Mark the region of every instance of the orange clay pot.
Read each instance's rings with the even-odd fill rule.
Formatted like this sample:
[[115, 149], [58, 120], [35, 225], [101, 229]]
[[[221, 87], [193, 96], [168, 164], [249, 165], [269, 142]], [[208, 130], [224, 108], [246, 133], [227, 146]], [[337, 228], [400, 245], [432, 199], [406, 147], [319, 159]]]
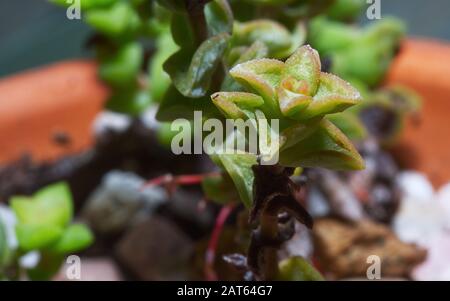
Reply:
[[395, 156], [403, 165], [426, 173], [436, 187], [450, 181], [450, 44], [431, 40], [409, 40], [404, 43], [400, 54], [393, 64], [387, 79], [387, 84], [402, 84], [413, 89], [423, 97], [423, 105], [418, 123], [412, 120], [408, 120], [400, 142], [393, 150]]
[[[87, 149], [93, 144], [91, 127], [96, 114], [100, 112], [108, 93], [107, 89], [98, 81], [96, 74], [96, 65], [88, 61], [69, 61], [16, 75], [0, 80], [0, 165], [13, 161], [25, 153], [30, 153], [35, 161], [49, 161]], [[412, 39], [405, 42], [401, 52], [394, 62], [387, 78], [386, 85], [403, 84], [416, 90], [424, 99], [420, 123], [408, 121], [400, 142], [392, 151], [404, 166], [425, 172], [437, 187], [450, 180], [450, 44], [436, 41]], [[64, 133], [70, 138], [70, 143], [66, 145], [55, 143], [55, 136]]]
[[[24, 154], [30, 154], [35, 161], [49, 161], [87, 149], [92, 145], [93, 141], [91, 126], [96, 114], [100, 111], [107, 96], [107, 90], [97, 79], [97, 65], [89, 61], [78, 60], [64, 62], [11, 76], [0, 80], [0, 166], [17, 159]], [[64, 143], [57, 143], [57, 139], [64, 140]]]

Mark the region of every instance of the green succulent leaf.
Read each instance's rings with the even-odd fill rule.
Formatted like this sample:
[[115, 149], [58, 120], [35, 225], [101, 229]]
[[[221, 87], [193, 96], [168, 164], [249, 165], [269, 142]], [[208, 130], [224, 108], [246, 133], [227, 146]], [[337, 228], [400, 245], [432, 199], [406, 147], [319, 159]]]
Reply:
[[203, 42], [199, 48], [195, 52], [191, 60], [190, 50], [181, 50], [169, 58], [164, 65], [165, 70], [171, 77], [174, 84], [181, 94], [187, 97], [198, 98], [204, 96], [208, 91], [212, 76], [226, 49], [230, 34], [224, 33], [213, 37]]
[[55, 183], [40, 190], [31, 197], [26, 197], [18, 196], [12, 197], [10, 203], [13, 210], [17, 217], [19, 224], [30, 225], [44, 225], [64, 227], [68, 224], [72, 217], [73, 213], [72, 199], [69, 187], [65, 182]]
[[136, 12], [128, 2], [119, 1], [110, 7], [89, 10], [86, 14], [86, 22], [98, 31], [108, 36], [115, 38], [119, 37], [125, 34], [129, 34], [135, 32], [141, 24], [139, 17]]
[[230, 71], [231, 76], [237, 81], [261, 96], [265, 102], [265, 106], [275, 115], [280, 111], [276, 99], [276, 88], [279, 84], [283, 75], [284, 67], [284, 63], [274, 59], [257, 59], [234, 66]]
[[209, 36], [214, 36], [225, 32], [231, 34], [233, 27], [233, 14], [231, 8], [226, 0], [216, 0], [208, 3], [205, 7], [204, 14], [205, 12], [205, 18], [208, 25]]
[[259, 96], [251, 93], [241, 92], [219, 92], [212, 95], [211, 98], [213, 102], [223, 113], [227, 117], [234, 119], [245, 118], [246, 114], [242, 110], [241, 108], [256, 108], [262, 105], [265, 101]]
[[253, 187], [254, 177], [253, 172], [251, 167], [257, 163], [256, 156], [252, 154], [246, 154], [219, 154], [218, 156], [223, 166], [233, 181], [236, 188], [239, 194], [241, 200], [247, 208], [251, 208], [253, 201]]
[[319, 127], [315, 132], [304, 139], [300, 142], [292, 146], [281, 151], [280, 156], [280, 164], [284, 166], [295, 167], [320, 167], [339, 170], [359, 170], [364, 168], [364, 161], [347, 137], [335, 126], [325, 119], [320, 122]]
[[307, 261], [303, 258], [299, 256], [294, 256], [296, 257], [291, 257], [284, 260], [279, 263], [279, 274], [277, 278], [278, 280], [289, 281], [323, 281], [324, 279], [322, 275]]
[[125, 45], [120, 48], [116, 54], [104, 60], [100, 66], [99, 73], [101, 78], [108, 83], [116, 87], [128, 87], [135, 84], [137, 80], [137, 76], [141, 68], [143, 57], [143, 50], [141, 44], [134, 42]]
[[357, 18], [361, 13], [367, 4], [367, 0], [336, 0], [332, 6], [326, 12], [329, 17], [335, 20], [346, 21], [351, 21]]
[[347, 82], [334, 75], [322, 72], [320, 76], [320, 83], [316, 94], [315, 94], [311, 103], [303, 112], [300, 119], [307, 119], [323, 115], [340, 112], [362, 101], [360, 93]]
[[54, 253], [61, 254], [66, 254], [79, 251], [84, 249], [92, 243], [94, 239], [93, 235], [89, 228], [82, 224], [72, 224], [66, 228], [59, 238], [55, 243], [50, 246], [49, 250]]
[[357, 116], [357, 115], [351, 112], [345, 112], [328, 115], [327, 118], [329, 120], [343, 132], [350, 140], [355, 141], [361, 141], [367, 137], [367, 131], [364, 125], [361, 121]]
[[145, 90], [132, 89], [130, 90], [115, 90], [109, 99], [106, 105], [106, 108], [112, 111], [127, 114], [131, 116], [138, 116], [148, 108], [152, 101], [149, 91]]
[[52, 224], [17, 224], [16, 227], [16, 234], [19, 246], [22, 251], [26, 252], [34, 250], [39, 250], [47, 247], [56, 241], [60, 238], [63, 232], [63, 227]]
[[[249, 47], [237, 47], [232, 49], [229, 54], [229, 61], [230, 65], [234, 66], [251, 60], [264, 58], [264, 57], [268, 56], [268, 49], [262, 42], [256, 41]], [[240, 91], [244, 88], [239, 84], [232, 78], [230, 74], [227, 74], [223, 82], [221, 89], [223, 91]]]
[[149, 70], [149, 83], [152, 99], [157, 102], [160, 102], [167, 91], [171, 83], [170, 77], [163, 69], [163, 65], [166, 60], [177, 51], [178, 48], [168, 30], [167, 30], [160, 34], [156, 42], [157, 44], [157, 50], [152, 59], [150, 63]]
[[243, 23], [235, 22], [234, 27], [232, 41], [232, 46], [247, 46], [252, 44], [257, 41], [262, 42], [269, 49], [269, 57], [277, 58], [281, 58], [285, 57], [286, 53], [292, 46], [292, 39], [291, 34], [283, 25], [271, 20], [256, 20]]

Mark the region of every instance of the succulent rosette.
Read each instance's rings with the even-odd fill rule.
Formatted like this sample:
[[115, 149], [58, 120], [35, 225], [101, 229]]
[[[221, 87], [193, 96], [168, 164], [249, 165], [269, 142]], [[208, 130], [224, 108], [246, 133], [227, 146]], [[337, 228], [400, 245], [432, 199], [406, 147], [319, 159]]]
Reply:
[[299, 48], [284, 62], [274, 59], [256, 59], [237, 65], [230, 70], [230, 75], [250, 92], [218, 92], [211, 96], [213, 102], [226, 118], [237, 119], [257, 118], [254, 112], [258, 110], [262, 112], [267, 119], [280, 119], [280, 164], [292, 167], [303, 167], [316, 166], [337, 169], [361, 169], [364, 165], [361, 158], [347, 137], [325, 118], [326, 115], [341, 112], [361, 101], [360, 93], [348, 83], [334, 75], [321, 72], [321, 63], [318, 53], [308, 45]]

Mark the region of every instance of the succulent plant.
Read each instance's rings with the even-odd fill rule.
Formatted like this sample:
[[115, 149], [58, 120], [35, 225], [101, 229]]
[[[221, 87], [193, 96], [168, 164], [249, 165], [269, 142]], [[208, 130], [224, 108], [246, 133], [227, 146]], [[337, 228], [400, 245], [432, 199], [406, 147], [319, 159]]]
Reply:
[[11, 207], [15, 214], [17, 219], [16, 228], [15, 230], [18, 243], [18, 254], [24, 254], [31, 251], [38, 251], [40, 254], [40, 260], [36, 267], [27, 270], [28, 276], [32, 279], [49, 279], [53, 274], [57, 272], [63, 260], [65, 255], [82, 250], [91, 244], [93, 240], [93, 236], [89, 229], [84, 225], [71, 223], [73, 212], [73, 205], [70, 191], [66, 183], [56, 183], [40, 190], [30, 197], [24, 196], [13, 196], [10, 201]]

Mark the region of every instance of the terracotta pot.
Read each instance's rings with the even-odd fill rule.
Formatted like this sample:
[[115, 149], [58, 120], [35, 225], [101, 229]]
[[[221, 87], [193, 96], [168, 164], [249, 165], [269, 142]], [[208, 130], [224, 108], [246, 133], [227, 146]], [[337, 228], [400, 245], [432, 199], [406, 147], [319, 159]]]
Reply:
[[[36, 161], [53, 160], [89, 148], [93, 143], [91, 127], [96, 114], [100, 112], [107, 95], [107, 90], [98, 80], [96, 74], [96, 65], [88, 61], [69, 61], [27, 72], [0, 80], [0, 141], [1, 145], [0, 164], [5, 164], [18, 158], [24, 153], [30, 153]], [[450, 146], [447, 137], [450, 132], [450, 98], [450, 45], [435, 41], [414, 39], [406, 41], [392, 67], [387, 79], [387, 84], [403, 84], [414, 89], [423, 96], [424, 102], [420, 125], [408, 122], [400, 144], [393, 151], [404, 166], [420, 170], [428, 174], [435, 184], [439, 185], [450, 180]], [[69, 137], [70, 143], [66, 144], [56, 143], [62, 137]]]
[[416, 169], [426, 173], [435, 185], [439, 186], [450, 181], [450, 59], [450, 44], [431, 40], [409, 40], [404, 43], [400, 54], [396, 59], [391, 69], [387, 79], [388, 84], [400, 83], [412, 88], [423, 97], [423, 105], [419, 123], [409, 120], [403, 133], [401, 141], [394, 149], [394, 153], [399, 161], [407, 167]]
[[87, 148], [92, 144], [91, 125], [94, 118], [101, 109], [107, 96], [107, 90], [97, 79], [97, 65], [89, 61], [78, 60], [64, 62], [15, 75], [0, 80], [0, 164], [5, 164], [17, 159], [24, 154], [30, 154], [35, 161], [50, 161], [66, 155], [78, 152]]

